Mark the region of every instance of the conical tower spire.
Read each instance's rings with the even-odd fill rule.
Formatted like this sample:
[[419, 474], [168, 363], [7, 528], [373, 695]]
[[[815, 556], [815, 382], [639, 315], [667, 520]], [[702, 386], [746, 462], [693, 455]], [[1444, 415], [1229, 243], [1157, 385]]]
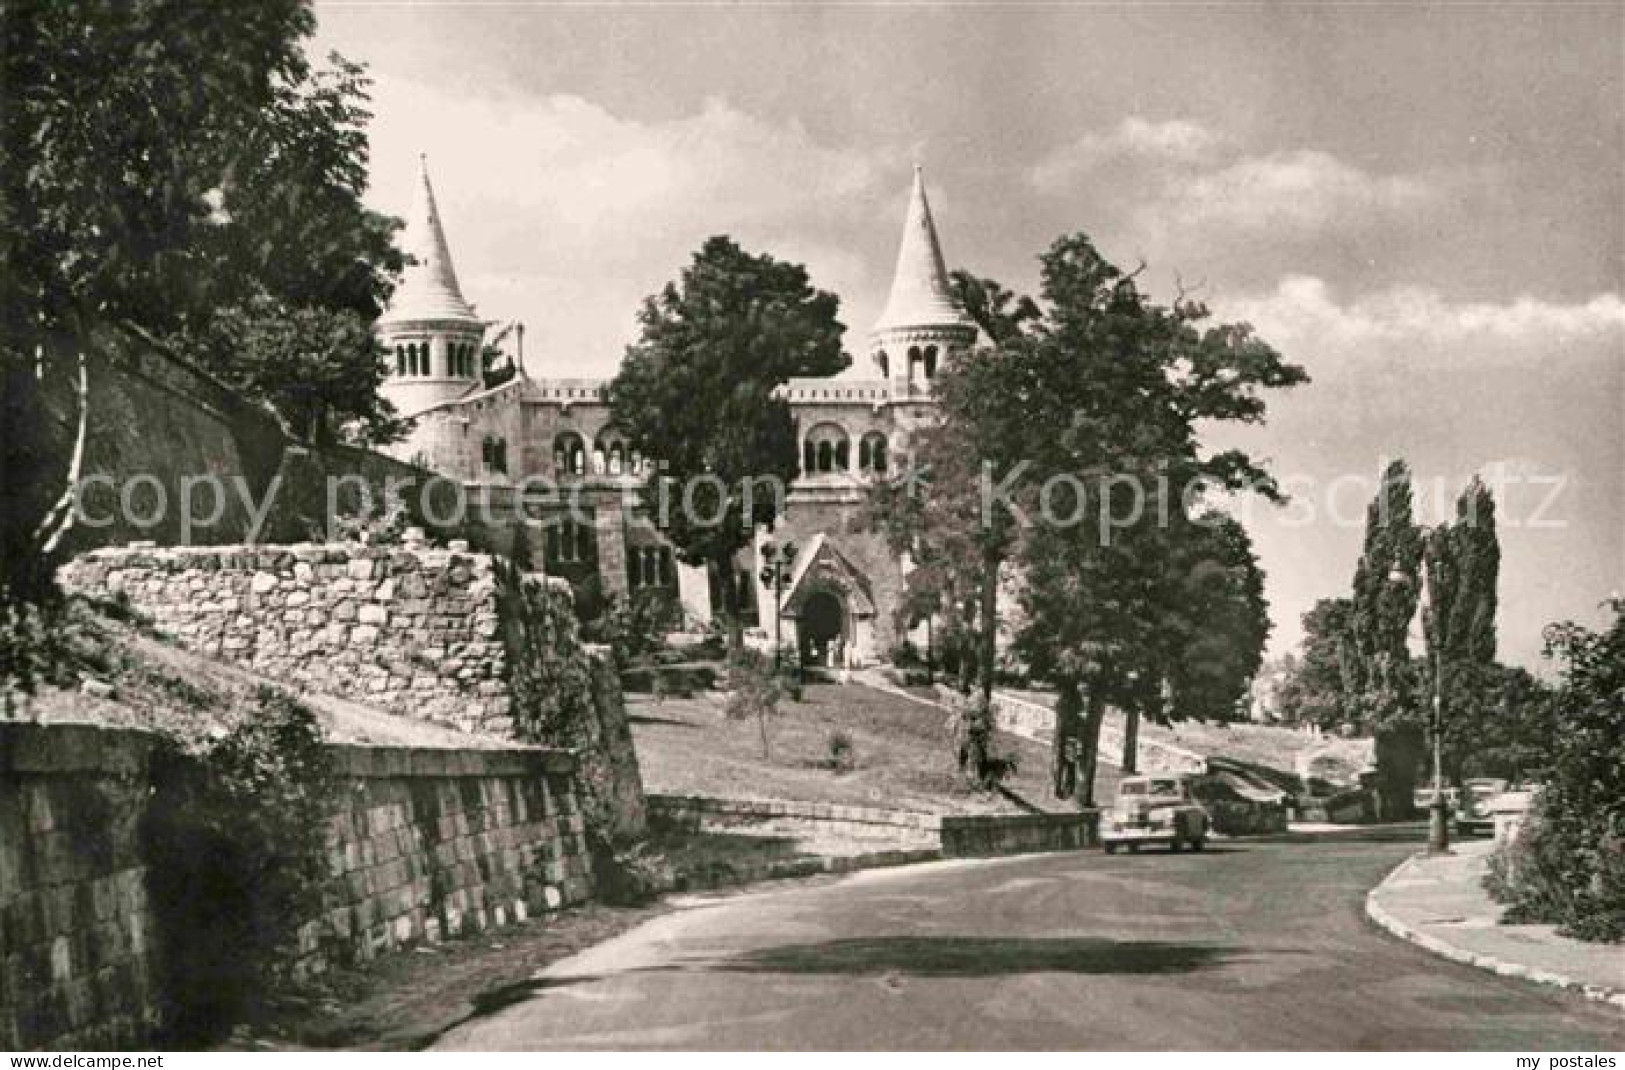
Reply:
[[380, 323], [429, 320], [479, 322], [473, 308], [462, 295], [441, 222], [427, 168], [426, 157], [421, 156], [418, 177], [403, 239], [403, 248], [413, 261], [405, 267], [400, 283]]
[[969, 320], [952, 295], [937, 233], [932, 216], [920, 166], [916, 163], [908, 209], [889, 298], [873, 330], [878, 332], [909, 328], [945, 327], [969, 324]]

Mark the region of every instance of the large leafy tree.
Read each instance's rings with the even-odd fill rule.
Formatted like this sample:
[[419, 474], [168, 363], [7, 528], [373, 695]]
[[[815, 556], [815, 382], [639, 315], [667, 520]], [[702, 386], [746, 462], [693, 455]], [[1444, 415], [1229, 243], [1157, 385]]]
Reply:
[[[1100, 726], [1108, 704], [1163, 718], [1190, 710], [1202, 688], [1193, 678], [1177, 682], [1176, 663], [1191, 651], [1169, 635], [1195, 639], [1199, 629], [1181, 625], [1170, 613], [1197, 571], [1188, 567], [1203, 537], [1187, 510], [1208, 491], [1254, 491], [1278, 501], [1277, 485], [1262, 465], [1240, 450], [1209, 454], [1201, 449], [1196, 429], [1207, 421], [1257, 422], [1265, 413], [1264, 391], [1305, 382], [1307, 375], [1242, 325], [1212, 324], [1206, 306], [1181, 299], [1170, 307], [1155, 304], [1128, 275], [1101, 257], [1086, 237], [1079, 235], [1059, 239], [1042, 258], [1043, 321], [1006, 368], [1027, 431], [1022, 450], [1031, 463], [1023, 501], [1031, 510], [1018, 555], [1025, 618], [1017, 641], [1034, 669], [1057, 686], [1056, 788], [1091, 803]], [[1237, 543], [1223, 555], [1244, 573], [1250, 550]], [[1233, 590], [1242, 604], [1252, 581], [1243, 577]], [[1167, 699], [1182, 690], [1187, 700], [1175, 707]]]
[[1301, 656], [1295, 660], [1279, 691], [1279, 701], [1282, 719], [1290, 723], [1331, 729], [1350, 721], [1352, 717], [1345, 695], [1341, 658], [1349, 627], [1351, 604], [1349, 598], [1326, 598], [1318, 600], [1302, 618], [1304, 633]]
[[750, 542], [755, 526], [774, 524], [780, 505], [765, 480], [786, 488], [798, 470], [796, 432], [787, 402], [773, 393], [791, 377], [834, 375], [850, 363], [841, 346], [838, 297], [813, 287], [803, 266], [745, 251], [725, 236], [708, 239], [677, 280], [646, 300], [640, 315], [641, 333], [608, 391], [611, 411], [638, 451], [657, 462], [657, 472], [645, 488], [646, 506], [663, 524], [681, 560], [710, 567], [716, 579], [733, 652], [743, 647], [737, 556]]
[[[400, 430], [375, 391], [383, 370], [366, 326], [378, 311], [399, 258], [390, 245], [394, 222], [367, 212], [359, 201], [366, 182], [365, 83], [358, 68], [337, 59], [332, 69], [314, 73], [300, 46], [315, 24], [307, 0], [236, 0], [205, 6], [181, 0], [7, 2], [0, 20], [0, 81], [7, 101], [0, 111], [0, 259], [7, 277], [0, 289], [0, 568], [0, 674], [27, 681], [43, 622], [34, 609], [52, 604], [54, 565], [66, 546], [102, 364], [133, 347], [164, 346], [183, 352], [281, 411], [287, 424], [316, 439], [333, 430], [377, 441]], [[56, 399], [67, 398], [66, 427]]]
[[[277, 82], [300, 79], [306, 67], [297, 42], [314, 27], [307, 4], [293, 0], [241, 2], [205, 8], [178, 0], [134, 0], [121, 4], [44, 0], [8, 4], [0, 25], [6, 106], [0, 113], [0, 257], [8, 282], [0, 291], [0, 399], [6, 428], [0, 477], [0, 595], [34, 601], [48, 592], [53, 559], [73, 518], [71, 487], [80, 474], [90, 398], [87, 352], [131, 326], [148, 331], [179, 330], [196, 304], [190, 298], [213, 265], [199, 256], [200, 234], [210, 226], [208, 194], [219, 187], [238, 139], [272, 105]], [[80, 414], [68, 463], [50, 451], [41, 382], [51, 376], [76, 382]]]
[[1246, 716], [1252, 681], [1259, 671], [1271, 626], [1264, 590], [1264, 579], [1246, 529], [1231, 516], [1214, 513], [1204, 515], [1176, 554], [1177, 569], [1171, 589], [1176, 599], [1169, 609], [1168, 637], [1171, 641], [1166, 673], [1169, 714], [1172, 718], [1229, 721]]

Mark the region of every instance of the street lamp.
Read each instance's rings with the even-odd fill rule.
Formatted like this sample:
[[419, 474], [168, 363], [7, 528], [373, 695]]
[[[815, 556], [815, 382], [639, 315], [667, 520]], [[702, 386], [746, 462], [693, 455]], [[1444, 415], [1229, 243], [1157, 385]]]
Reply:
[[774, 657], [775, 675], [781, 670], [782, 644], [781, 637], [782, 593], [791, 573], [791, 568], [797, 553], [796, 546], [791, 541], [777, 547], [771, 540], [763, 543], [760, 549], [762, 564], [760, 575], [761, 582], [772, 590], [774, 595]]
[[[1429, 825], [1428, 848], [1430, 853], [1449, 854], [1449, 807], [1444, 793], [1442, 760], [1443, 728], [1442, 702], [1443, 686], [1443, 621], [1437, 599], [1437, 587], [1432, 573], [1438, 561], [1435, 551], [1437, 532], [1430, 532], [1424, 538], [1421, 571], [1422, 590], [1419, 604], [1425, 602], [1432, 621], [1432, 628], [1424, 628], [1424, 642], [1432, 663], [1429, 729], [1432, 752], [1432, 797], [1429, 809]], [[1404, 578], [1397, 568], [1390, 578]]]

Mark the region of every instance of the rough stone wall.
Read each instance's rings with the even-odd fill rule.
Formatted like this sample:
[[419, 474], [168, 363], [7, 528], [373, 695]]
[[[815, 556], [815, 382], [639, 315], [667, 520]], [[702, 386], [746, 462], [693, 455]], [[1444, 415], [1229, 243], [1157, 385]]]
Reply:
[[434, 549], [337, 544], [288, 546], [144, 547], [103, 548], [70, 563], [59, 574], [66, 587], [98, 594], [120, 593], [185, 647], [309, 689], [352, 698], [465, 730], [483, 727], [505, 730], [509, 722], [505, 651], [498, 633], [496, 590], [489, 556]]
[[329, 851], [332, 876], [322, 917], [310, 920], [301, 931], [301, 968], [309, 973], [369, 960], [384, 952], [504, 925], [589, 899], [592, 891], [591, 866], [572, 756], [556, 750], [468, 751], [338, 746], [334, 748], [335, 774], [345, 782], [345, 804], [334, 818]]
[[[5, 1050], [143, 1048], [162, 1025], [162, 948], [150, 898], [142, 827], [151, 795], [155, 737], [145, 732], [84, 726], [0, 723], [0, 1040]], [[345, 801], [332, 819], [329, 842], [331, 876], [321, 913], [301, 926], [298, 970], [318, 974], [333, 965], [368, 960], [386, 951], [498, 926], [587, 900], [594, 890], [574, 758], [566, 752], [537, 748], [477, 751], [335, 746], [334, 763]]]
[[0, 1048], [102, 1050], [139, 1046], [158, 1024], [158, 991], [140, 826], [147, 798], [152, 737], [139, 731], [0, 723]]
[[[186, 648], [244, 666], [305, 689], [334, 694], [452, 727], [511, 734], [515, 724], [534, 721], [518, 704], [537, 701], [537, 690], [576, 686], [581, 696], [539, 741], [580, 750], [592, 825], [614, 841], [635, 837], [643, 832], [642, 785], [616, 672], [604, 653], [582, 652], [566, 593], [554, 619], [540, 603], [546, 590], [536, 577], [521, 577], [484, 554], [417, 547], [348, 544], [100, 549], [70, 563], [58, 574], [66, 587], [99, 595], [120, 593]], [[580, 655], [579, 681], [559, 680], [554, 663], [562, 650]]]

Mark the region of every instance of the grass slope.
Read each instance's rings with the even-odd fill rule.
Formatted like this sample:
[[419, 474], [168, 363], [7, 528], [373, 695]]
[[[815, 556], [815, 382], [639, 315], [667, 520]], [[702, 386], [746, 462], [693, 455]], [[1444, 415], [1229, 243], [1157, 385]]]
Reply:
[[[691, 699], [628, 696], [633, 732], [645, 784], [649, 792], [852, 804], [938, 813], [1018, 812], [1027, 808], [1066, 812], [1073, 805], [1050, 797], [1048, 747], [1001, 733], [996, 734], [994, 752], [1016, 759], [1019, 772], [1005, 783], [1009, 795], [981, 793], [965, 785], [956, 768], [944, 710], [858, 684], [810, 684], [802, 702], [783, 701], [769, 728], [770, 756], [764, 759], [757, 722], [726, 720], [719, 693], [702, 693]], [[848, 772], [835, 771], [829, 761], [829, 739], [836, 730], [844, 731], [852, 740], [856, 765]], [[1115, 770], [1102, 770], [1096, 798], [1111, 799], [1115, 786]]]

